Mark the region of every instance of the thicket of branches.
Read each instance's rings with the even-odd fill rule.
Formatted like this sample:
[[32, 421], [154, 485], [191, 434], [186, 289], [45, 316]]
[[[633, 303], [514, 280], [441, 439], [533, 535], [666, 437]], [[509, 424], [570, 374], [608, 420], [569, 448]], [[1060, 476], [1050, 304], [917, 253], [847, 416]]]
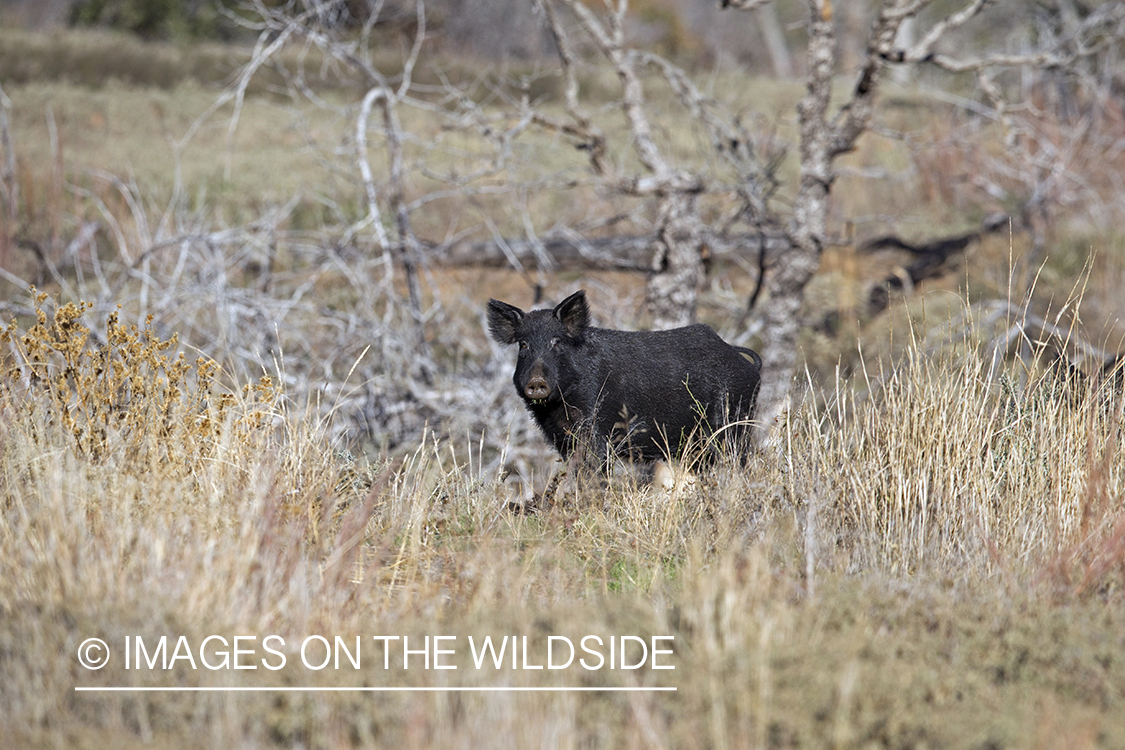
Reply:
[[[502, 352], [476, 350], [425, 277], [437, 263], [503, 262], [521, 272], [535, 301], [543, 292], [545, 273], [572, 263], [628, 268], [645, 273], [647, 307], [654, 328], [694, 321], [709, 257], [738, 257], [759, 288], [732, 308], [728, 340], [761, 348], [766, 361], [760, 416], [769, 427], [786, 405], [796, 367], [803, 295], [827, 246], [847, 241], [844, 217], [833, 214], [833, 185], [864, 170], [864, 164], [839, 165], [862, 138], [911, 139], [880, 120], [880, 96], [888, 75], [916, 75], [925, 89], [964, 112], [941, 146], [918, 144], [917, 163], [932, 166], [934, 191], [1006, 214], [1041, 253], [1059, 211], [1103, 222], [1117, 219], [1122, 146], [1119, 65], [1125, 4], [944, 2], [892, 0], [872, 5], [864, 46], [841, 62], [843, 18], [828, 0], [810, 0], [805, 7], [804, 94], [795, 108], [793, 133], [745, 103], [712, 93], [703, 76], [638, 43], [627, 1], [598, 6], [572, 0], [541, 0], [535, 4], [537, 27], [553, 56], [518, 77], [499, 67], [468, 75], [432, 50], [428, 6], [307, 0], [283, 5], [249, 0], [227, 16], [257, 40], [247, 60], [218, 98], [175, 146], [181, 152], [209, 119], [224, 116], [232, 145], [248, 90], [265, 79], [280, 97], [323, 108], [347, 123], [348, 138], [336, 144], [309, 144], [347, 187], [342, 196], [321, 196], [327, 218], [315, 232], [287, 229], [296, 201], [273, 208], [245, 225], [219, 226], [207, 212], [187, 210], [190, 188], [178, 180], [170, 203], [157, 205], [138, 185], [111, 174], [94, 175], [115, 191], [126, 215], [77, 186], [98, 214], [45, 241], [21, 231], [11, 142], [5, 125], [3, 195], [7, 223], [1, 253], [30, 250], [67, 299], [93, 301], [95, 313], [106, 317], [123, 300], [204, 351], [222, 354], [237, 379], [278, 372], [293, 396], [316, 398], [337, 416], [340, 432], [392, 446], [429, 424], [458, 432], [486, 433], [498, 450], [523, 445], [526, 420], [513, 419]], [[766, 2], [725, 2], [728, 23], [753, 25]], [[1017, 300], [1029, 290], [1037, 258], [1031, 256]], [[686, 121], [691, 140], [676, 139], [668, 123]], [[1007, 36], [995, 32], [1004, 12], [1017, 20]], [[117, 256], [103, 263], [97, 242], [109, 245]], [[328, 285], [336, 285], [339, 305], [322, 298]], [[4, 270], [8, 281], [25, 287], [28, 280]], [[13, 301], [8, 311], [25, 314], [29, 307]]]
[[[543, 241], [633, 230], [647, 244], [647, 300], [653, 327], [672, 327], [693, 321], [709, 247], [734, 243], [748, 256], [757, 250], [765, 294], [752, 300], [745, 332], [757, 336], [769, 364], [763, 384], [761, 416], [768, 425], [784, 406], [798, 358], [796, 347], [804, 289], [815, 274], [823, 248], [841, 239], [830, 218], [831, 190], [840, 170], [838, 161], [878, 124], [879, 95], [891, 65], [923, 68], [931, 82], [979, 116], [971, 127], [993, 122], [1002, 129], [1003, 153], [982, 156], [968, 176], [1041, 245], [1054, 210], [1078, 204], [1113, 213], [1114, 158], [1120, 150], [1117, 66], [1125, 6], [1112, 2], [1084, 8], [1065, 2], [1021, 9], [1022, 30], [1014, 50], [1011, 37], [975, 42], [974, 25], [994, 31], [997, 10], [978, 0], [951, 9], [925, 0], [889, 0], [873, 7], [866, 47], [852, 73], [839, 66], [839, 23], [830, 0], [810, 0], [807, 7], [804, 97], [797, 103], [797, 141], [789, 145], [749, 113], [708, 94], [691, 74], [661, 55], [631, 43], [627, 2], [608, 3], [600, 10], [575, 0], [543, 1], [536, 5], [553, 40], [560, 66], [561, 106], [534, 97], [528, 81], [491, 80], [476, 90], [447, 84], [435, 90], [412, 86], [411, 75], [422, 51], [426, 17], [419, 3], [413, 48], [393, 86], [371, 61], [367, 35], [377, 16], [371, 12], [360, 35], [341, 36], [320, 21], [330, 4], [309, 4], [302, 15], [255, 6], [271, 49], [262, 48], [247, 73], [285, 40], [316, 46], [369, 85], [356, 116], [357, 163], [368, 200], [368, 223], [385, 258], [397, 254], [407, 279], [414, 318], [420, 315], [415, 280], [421, 244], [410, 229], [410, 214], [426, 206], [424, 198], [405, 204], [403, 178], [410, 172], [437, 180], [437, 192], [491, 188], [515, 196], [528, 188], [565, 190], [567, 177], [610, 199], [616, 213], [598, 212], [580, 219], [525, 214], [520, 237], [495, 237], [499, 246], [526, 242], [534, 259], [512, 259], [513, 266], [549, 269], [555, 264]], [[403, 173], [403, 136], [393, 116], [397, 107], [418, 106], [443, 119], [443, 128], [471, 135], [488, 159], [471, 172], [430, 174], [424, 157]], [[519, 149], [537, 130], [553, 134], [584, 159], [535, 176], [532, 186], [512, 178]], [[384, 183], [374, 186], [367, 160], [371, 104], [382, 109], [381, 135], [390, 164]], [[615, 75], [608, 106], [593, 108], [581, 73], [591, 65], [608, 65]], [[696, 141], [688, 151], [668, 139], [659, 121], [665, 117], [689, 119]], [[779, 170], [788, 151], [796, 152], [799, 176], [786, 185]], [[380, 196], [394, 216], [395, 237], [388, 238], [380, 229]], [[964, 131], [951, 135], [960, 144], [984, 142]], [[750, 0], [726, 5], [757, 11], [766, 3]], [[842, 79], [848, 88], [842, 96], [835, 87]], [[438, 254], [450, 243], [436, 240]]]

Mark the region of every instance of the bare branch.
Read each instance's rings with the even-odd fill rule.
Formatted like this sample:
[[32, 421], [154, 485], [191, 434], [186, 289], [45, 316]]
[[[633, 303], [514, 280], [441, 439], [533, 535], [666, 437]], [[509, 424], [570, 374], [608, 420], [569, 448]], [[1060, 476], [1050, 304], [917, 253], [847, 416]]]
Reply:
[[[780, 165], [779, 161], [764, 162], [759, 158], [756, 140], [740, 125], [735, 117], [713, 98], [701, 92], [685, 71], [661, 56], [649, 52], [639, 51], [636, 56], [644, 63], [657, 69], [662, 75], [677, 98], [690, 115], [693, 121], [707, 128], [714, 150], [735, 169], [738, 193], [746, 203], [739, 213], [748, 213], [757, 221], [765, 221], [769, 214], [769, 201], [778, 186], [776, 171]], [[701, 182], [696, 192], [706, 188]]]
[[379, 249], [384, 252], [385, 272], [385, 280], [389, 282], [392, 274], [392, 264], [389, 258], [390, 244], [382, 223], [381, 213], [378, 205], [377, 194], [368, 157], [367, 139], [368, 121], [371, 109], [377, 99], [385, 100], [392, 95], [385, 87], [377, 86], [368, 90], [362, 102], [359, 115], [356, 119], [356, 127], [357, 161], [366, 195], [368, 212], [366, 222], [372, 226]]
[[[604, 237], [588, 237], [564, 227], [554, 229], [537, 238], [529, 231], [527, 239], [502, 238], [494, 224], [488, 224], [494, 239], [480, 242], [453, 242], [429, 249], [428, 254], [434, 263], [450, 266], [514, 267], [523, 272], [527, 264], [534, 263], [539, 270], [616, 270], [651, 273], [655, 254], [651, 235], [620, 234]], [[762, 248], [772, 255], [781, 252], [790, 247], [785, 232], [776, 229], [746, 234], [723, 234], [705, 229], [701, 236], [712, 257], [720, 259], [756, 260]]]
[[728, 8], [736, 10], [740, 10], [751, 11], [759, 9], [773, 0], [720, 0], [720, 6], [723, 8]]
[[[933, 48], [948, 32], [962, 26], [980, 13], [994, 0], [975, 0], [959, 12], [934, 25], [922, 40], [908, 50], [897, 51], [888, 58], [896, 62], [928, 62], [948, 71], [957, 73], [981, 70], [992, 67], [1005, 67], [1032, 66], [1038, 68], [1057, 68], [1069, 66], [1078, 59], [1095, 54], [1116, 39], [1120, 38], [1125, 17], [1125, 7], [1120, 3], [1107, 3], [1098, 8], [1061, 38], [1055, 40], [1051, 48], [1028, 54], [995, 53], [973, 57], [961, 57], [933, 52]], [[1090, 41], [1088, 37], [1101, 38], [1101, 41]]]
[[611, 63], [622, 82], [622, 106], [629, 124], [634, 149], [641, 163], [661, 182], [672, 178], [671, 170], [655, 142], [645, 106], [644, 90], [634, 64], [634, 56], [624, 46], [624, 15], [628, 4], [623, 0], [619, 3], [616, 12], [610, 15], [610, 28], [606, 28], [592, 11], [583, 3], [578, 0], [561, 0], [577, 17]]
[[415, 67], [424, 42], [426, 29], [425, 6], [423, 0], [416, 0], [416, 18], [417, 26], [413, 44], [410, 52], [404, 64], [401, 82], [395, 96], [396, 102], [401, 100], [408, 92], [410, 88]]
[[554, 38], [561, 61], [566, 82], [564, 97], [567, 112], [576, 123], [573, 125], [565, 124], [536, 111], [537, 123], [581, 140], [590, 153], [591, 164], [595, 172], [600, 175], [608, 174], [609, 168], [604, 159], [605, 155], [606, 141], [604, 133], [592, 125], [589, 114], [579, 104], [579, 87], [575, 70], [574, 55], [569, 37], [561, 20], [556, 14], [554, 3], [549, 0], [537, 0], [537, 6], [543, 9], [547, 17], [549, 28]]
[[875, 99], [885, 63], [893, 50], [900, 26], [906, 18], [921, 9], [927, 3], [914, 0], [899, 0], [899, 3], [883, 5], [870, 33], [869, 42], [860, 76], [849, 102], [844, 105], [832, 122], [833, 130], [831, 137], [830, 157], [851, 151], [857, 140], [868, 128], [874, 112]]
[[[238, 125], [247, 87], [258, 69], [270, 59], [275, 52], [283, 47], [310, 12], [306, 12], [285, 25], [277, 35], [271, 39], [272, 30], [266, 30], [260, 33], [250, 60], [242, 69], [235, 87], [227, 90], [216, 101], [217, 105], [225, 104], [227, 100], [234, 99], [234, 109], [228, 125], [227, 138], [227, 160], [225, 170], [225, 179], [230, 179], [232, 166], [234, 134]], [[253, 0], [264, 12], [265, 8], [260, 0]]]
[[[962, 26], [982, 11], [982, 10], [994, 0], [973, 0], [960, 11], [947, 17], [933, 26], [930, 30], [918, 43], [902, 56], [902, 61], [911, 62], [924, 60], [931, 55], [933, 47], [950, 31]], [[914, 3], [914, 7], [904, 9], [904, 13], [911, 15], [916, 14], [924, 3]]]

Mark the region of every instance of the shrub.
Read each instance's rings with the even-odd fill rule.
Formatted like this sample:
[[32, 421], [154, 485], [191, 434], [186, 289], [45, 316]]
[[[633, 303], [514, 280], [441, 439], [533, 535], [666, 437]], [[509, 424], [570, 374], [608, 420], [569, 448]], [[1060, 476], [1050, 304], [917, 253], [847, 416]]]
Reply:
[[172, 354], [178, 338], [163, 339], [151, 328], [151, 315], [143, 329], [120, 323], [118, 310], [108, 315], [104, 337], [92, 343], [89, 329], [81, 321], [90, 305], [86, 303], [57, 305], [52, 317], [42, 307], [49, 295], [34, 292], [36, 323], [20, 336], [14, 320], [0, 334], [0, 342], [8, 343], [9, 356], [0, 360], [0, 400], [40, 411], [47, 429], [60, 429], [69, 448], [86, 460], [103, 461], [112, 458], [127, 471], [146, 471], [156, 467], [175, 473], [189, 472], [195, 460], [210, 454], [221, 437], [232, 437], [244, 445], [264, 439], [269, 410], [278, 393], [268, 375], [243, 389], [241, 399], [217, 385], [218, 365], [212, 359], [198, 358], [191, 364], [184, 353]]

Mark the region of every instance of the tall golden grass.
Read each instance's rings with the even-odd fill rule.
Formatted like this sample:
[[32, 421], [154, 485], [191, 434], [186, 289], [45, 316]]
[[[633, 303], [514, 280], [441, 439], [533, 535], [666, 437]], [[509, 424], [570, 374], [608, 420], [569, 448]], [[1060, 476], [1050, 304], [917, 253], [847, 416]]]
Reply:
[[[1104, 745], [1125, 737], [1124, 609], [1120, 589], [1125, 569], [1120, 387], [1050, 368], [994, 361], [979, 347], [932, 351], [915, 342], [901, 363], [811, 399], [780, 430], [781, 442], [743, 462], [729, 459], [669, 492], [623, 475], [586, 477], [552, 509], [533, 515], [512, 514], [500, 475], [483, 471], [480, 446], [427, 435], [404, 459], [367, 465], [331, 444], [322, 411], [291, 404], [270, 378], [233, 390], [218, 386], [211, 362], [185, 363], [159, 335], [111, 322], [91, 333], [78, 305], [56, 305], [41, 295], [36, 323], [6, 329], [0, 390], [0, 724], [15, 744], [33, 746], [404, 746], [693, 747], [1038, 744]], [[209, 671], [180, 662], [168, 670], [124, 670], [119, 652], [104, 671], [86, 671], [75, 657], [84, 638], [100, 637], [116, 650], [127, 636], [198, 643], [210, 635], [281, 635], [288, 648], [306, 636], [457, 635], [456, 673], [382, 667], [382, 659], [365, 660], [362, 670]], [[674, 671], [475, 670], [467, 657], [466, 636], [674, 636]], [[676, 687], [673, 693], [86, 693], [75, 686], [540, 687], [576, 684], [587, 687]]]
[[[8, 45], [5, 69], [90, 56], [167, 79], [168, 92], [31, 83], [12, 92], [22, 203], [7, 240], [22, 234], [44, 246], [40, 263], [13, 243], [7, 271], [63, 289], [63, 299], [10, 297], [3, 309], [22, 317], [0, 341], [0, 728], [5, 746], [62, 747], [630, 747], [1111, 746], [1125, 742], [1125, 567], [1120, 385], [1075, 373], [1031, 340], [1024, 360], [996, 356], [995, 333], [973, 323], [973, 308], [935, 337], [922, 322], [893, 357], [844, 357], [850, 373], [825, 388], [820, 365], [804, 402], [778, 430], [779, 442], [742, 461], [731, 457], [665, 490], [624, 472], [580, 474], [553, 506], [533, 515], [511, 512], [513, 469], [538, 488], [550, 462], [510, 389], [508, 363], [479, 330], [481, 287], [527, 288], [492, 271], [434, 274], [427, 335], [435, 363], [428, 383], [392, 289], [372, 291], [380, 260], [336, 240], [338, 226], [354, 219], [354, 185], [319, 182], [292, 155], [309, 133], [333, 144], [349, 131], [322, 113], [300, 112], [302, 132], [279, 128], [276, 107], [264, 98], [246, 106], [232, 180], [216, 177], [226, 127], [205, 128], [177, 166], [198, 197], [170, 199], [167, 133], [183, 133], [214, 94], [179, 81], [195, 66], [170, 49], [144, 66], [146, 47], [109, 60], [101, 37], [62, 55], [33, 38]], [[526, 636], [538, 644], [551, 635], [674, 636], [674, 670], [477, 670], [467, 658], [466, 637]], [[178, 661], [169, 669], [124, 669], [123, 639], [186, 638], [196, 650], [208, 635], [284, 637], [287, 669], [213, 670]], [[675, 693], [77, 692], [75, 687], [676, 687]], [[899, 180], [864, 180], [862, 189], [836, 188], [844, 216], [916, 210], [943, 230], [976, 208], [929, 201]], [[457, 636], [456, 671], [384, 668], [372, 635]], [[363, 669], [301, 670], [294, 645], [311, 635], [365, 638]], [[969, 259], [970, 299], [995, 297], [1012, 285], [1011, 247], [986, 240]], [[790, 111], [800, 87], [717, 75], [714, 82], [765, 111]], [[1089, 247], [1076, 241], [1055, 250], [1041, 277], [1040, 298], [1064, 295]], [[1084, 315], [1113, 320], [1119, 261], [1108, 251]], [[720, 273], [702, 311], [720, 325], [738, 315], [746, 294]], [[541, 190], [524, 208], [547, 225], [591, 199]], [[928, 178], [955, 184], [962, 166], [936, 137], [930, 161], [915, 157]], [[79, 644], [102, 637], [114, 652], [107, 668], [90, 672], [78, 663]], [[859, 294], [843, 295], [839, 282], [861, 284], [851, 271], [826, 279], [828, 303], [851, 314]], [[481, 196], [483, 216], [524, 226], [505, 198]], [[326, 205], [264, 211], [314, 184]], [[448, 212], [432, 209], [415, 227], [441, 237]], [[535, 145], [529, 170], [563, 156]], [[466, 160], [475, 147], [450, 133], [451, 151]], [[842, 336], [809, 361], [837, 361]], [[667, 138], [687, 145], [691, 137], [670, 121]], [[614, 291], [600, 277], [591, 292], [610, 302]], [[129, 183], [110, 174], [124, 163], [138, 170]], [[880, 333], [867, 329], [863, 346], [879, 346]], [[591, 87], [612, 71], [590, 70]]]

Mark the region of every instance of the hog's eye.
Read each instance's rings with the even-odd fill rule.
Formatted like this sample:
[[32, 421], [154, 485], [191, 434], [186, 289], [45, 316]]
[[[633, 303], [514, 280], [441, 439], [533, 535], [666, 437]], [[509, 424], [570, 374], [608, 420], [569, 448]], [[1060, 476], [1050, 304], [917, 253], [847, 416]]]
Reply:
[[528, 342], [522, 340], [518, 342], [520, 351], [521, 350], [525, 350], [528, 346]]

